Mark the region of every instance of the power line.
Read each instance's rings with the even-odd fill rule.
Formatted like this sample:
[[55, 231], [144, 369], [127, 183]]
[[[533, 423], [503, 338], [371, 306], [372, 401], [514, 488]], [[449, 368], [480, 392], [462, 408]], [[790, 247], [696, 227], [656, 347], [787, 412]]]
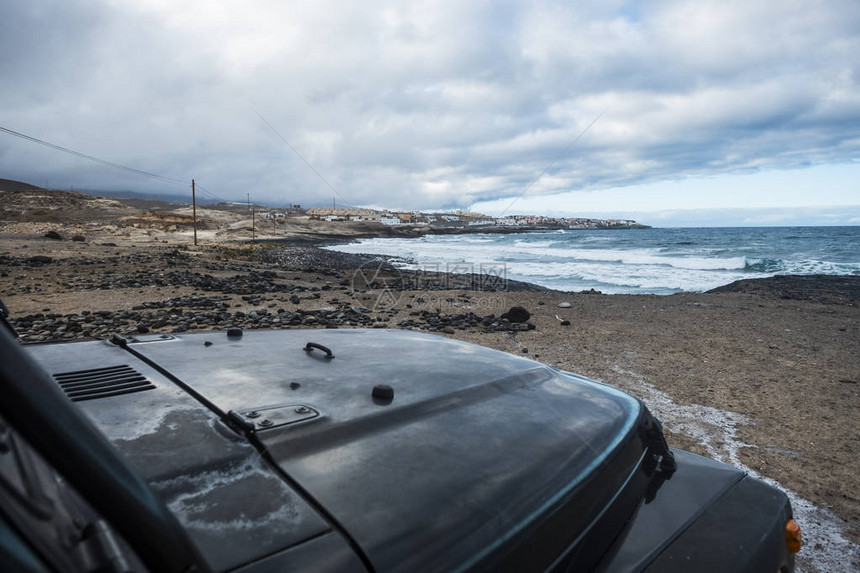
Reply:
[[197, 185], [196, 183], [196, 189], [202, 191], [213, 198], [223, 203], [230, 203], [227, 200], [211, 192], [204, 188], [198, 183]]
[[188, 186], [187, 182], [180, 180], [133, 168], [113, 162], [105, 160], [89, 155], [61, 146], [0, 126], [1, 131], [20, 138], [57, 150], [74, 155], [78, 157], [99, 163], [103, 165], [107, 166], [170, 183], [184, 186]]
[[[105, 160], [92, 156], [61, 146], [0, 126], [0, 131], [4, 132], [17, 137], [67, 153], [111, 167], [177, 185], [181, 185], [187, 188], [192, 187], [185, 181], [180, 180], [133, 168], [113, 162]], [[213, 198], [221, 202], [227, 203], [227, 200], [204, 188], [198, 184], [197, 188]]]
[[608, 108], [599, 113], [564, 149], [530, 184], [500, 213], [499, 217], [503, 216], [519, 199], [523, 197], [526, 192], [551, 168], [552, 168], [561, 157], [566, 154], [569, 149], [605, 114]]
[[341, 199], [348, 207], [352, 208], [352, 206], [328, 181], [303, 157], [274, 127], [260, 114], [255, 109], [255, 112], [260, 118], [293, 152]]

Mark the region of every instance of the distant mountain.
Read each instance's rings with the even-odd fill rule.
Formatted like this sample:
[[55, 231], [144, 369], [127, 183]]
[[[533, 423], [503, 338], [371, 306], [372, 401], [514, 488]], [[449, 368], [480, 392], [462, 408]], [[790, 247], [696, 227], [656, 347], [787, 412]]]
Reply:
[[41, 189], [40, 187], [28, 184], [23, 182], [12, 180], [4, 179], [0, 178], [0, 190], [16, 192], [23, 191], [37, 190]]
[[[86, 195], [118, 199], [128, 199], [141, 202], [150, 202], [150, 201], [175, 205], [185, 205], [191, 203], [191, 196], [189, 191], [188, 196], [164, 193], [142, 192], [123, 190], [99, 190], [80, 188], [72, 189], [59, 189], [59, 191], [72, 191], [82, 193]], [[0, 190], [17, 192], [18, 191], [46, 190], [45, 188], [14, 180], [0, 178]], [[219, 201], [209, 198], [201, 197], [199, 193], [196, 199], [198, 204], [205, 205], [214, 205]]]
[[[189, 190], [188, 196], [164, 193], [147, 192], [125, 191], [114, 191], [83, 189], [74, 189], [77, 191], [90, 195], [119, 199], [128, 199], [142, 201], [154, 201], [178, 205], [182, 205], [191, 204], [191, 194]], [[213, 205], [219, 201], [201, 197], [199, 192], [196, 198], [197, 205]]]

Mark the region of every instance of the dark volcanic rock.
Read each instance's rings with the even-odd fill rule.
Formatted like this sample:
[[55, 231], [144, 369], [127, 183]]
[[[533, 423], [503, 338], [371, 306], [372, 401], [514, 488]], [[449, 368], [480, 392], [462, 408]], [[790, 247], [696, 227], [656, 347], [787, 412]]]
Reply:
[[707, 293], [743, 293], [776, 296], [783, 299], [806, 300], [823, 303], [855, 306], [860, 298], [860, 276], [804, 275], [778, 275], [773, 277], [758, 279], [744, 279], [707, 291]]
[[[265, 250], [262, 256], [249, 264], [224, 258], [198, 260], [181, 247], [147, 252], [105, 252], [98, 256], [80, 256], [54, 260], [45, 256], [23, 257], [0, 254], [1, 273], [21, 275], [7, 288], [10, 294], [43, 292], [44, 285], [25, 275], [26, 269], [48, 264], [58, 267], [58, 283], [68, 291], [135, 289], [139, 295], [145, 287], [155, 294], [179, 287], [193, 288], [192, 295], [139, 302], [131, 310], [115, 311], [102, 310], [69, 315], [49, 314], [15, 317], [14, 322], [27, 342], [90, 337], [105, 338], [114, 333], [127, 337], [146, 334], [206, 330], [309, 327], [320, 328], [359, 327], [390, 328], [395, 326], [454, 335], [458, 330], [475, 329], [486, 332], [518, 332], [536, 328], [528, 320], [532, 314], [520, 306], [512, 309], [503, 317], [477, 315], [464, 309], [448, 314], [438, 307], [428, 310], [430, 296], [414, 297], [408, 309], [425, 306], [425, 310], [412, 310], [408, 319], [394, 319], [398, 311], [363, 308], [353, 296], [381, 289], [396, 293], [402, 290], [423, 291], [458, 291], [439, 299], [455, 308], [458, 302], [471, 304], [475, 292], [502, 292], [516, 290], [542, 290], [537, 286], [480, 274], [449, 275], [433, 271], [405, 271], [395, 268], [384, 257], [338, 253], [315, 247], [289, 247]], [[305, 302], [325, 300], [330, 307], [307, 310], [300, 308]], [[312, 271], [314, 276], [306, 277], [285, 271]], [[246, 307], [245, 313], [230, 307]], [[346, 297], [332, 296], [343, 290]], [[236, 305], [236, 294], [244, 301]]]
[[524, 308], [519, 306], [516, 306], [511, 308], [508, 312], [501, 315], [501, 318], [509, 320], [512, 323], [523, 323], [529, 320], [531, 316], [530, 312]]

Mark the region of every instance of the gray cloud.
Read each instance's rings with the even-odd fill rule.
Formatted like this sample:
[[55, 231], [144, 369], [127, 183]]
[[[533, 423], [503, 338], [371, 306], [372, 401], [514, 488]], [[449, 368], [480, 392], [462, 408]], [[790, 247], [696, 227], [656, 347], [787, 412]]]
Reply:
[[[0, 25], [0, 125], [115, 162], [187, 181], [193, 177], [219, 197], [328, 204], [333, 193], [256, 115], [260, 113], [352, 204], [427, 208], [469, 205], [477, 200], [517, 196], [602, 111], [607, 113], [528, 193], [547, 194], [705, 175], [851, 161], [860, 153], [860, 100], [856, 64], [860, 48], [860, 5], [850, 0], [820, 2], [811, 10], [806, 3], [738, 2], [612, 2], [586, 7], [545, 2], [467, 3], [325, 3], [298, 5], [276, 2], [54, 2], [37, 1], [5, 8]], [[86, 162], [0, 134], [0, 176], [59, 186], [184, 191]]]

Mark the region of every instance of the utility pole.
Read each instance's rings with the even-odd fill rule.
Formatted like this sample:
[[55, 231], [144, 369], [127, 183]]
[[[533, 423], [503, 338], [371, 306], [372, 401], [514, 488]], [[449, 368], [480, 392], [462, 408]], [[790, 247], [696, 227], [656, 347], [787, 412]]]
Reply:
[[196, 206], [196, 198], [195, 181], [196, 180], [192, 179], [192, 198], [193, 220], [193, 242], [194, 246], [197, 246], [197, 229]]
[[249, 212], [251, 213], [252, 217], [252, 240], [255, 240], [255, 212], [254, 208], [251, 207], [250, 200], [250, 195], [249, 193], [247, 194], [248, 200], [247, 198]]

